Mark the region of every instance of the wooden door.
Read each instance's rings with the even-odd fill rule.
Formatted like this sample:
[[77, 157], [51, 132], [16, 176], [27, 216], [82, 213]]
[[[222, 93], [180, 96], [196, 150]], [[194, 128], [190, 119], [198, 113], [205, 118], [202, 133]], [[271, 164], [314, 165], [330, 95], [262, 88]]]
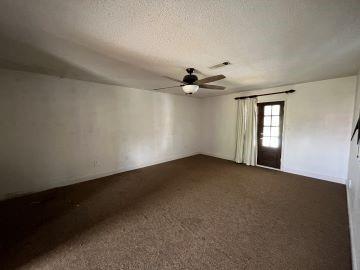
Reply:
[[258, 132], [257, 136], [258, 140], [258, 151], [257, 164], [280, 169], [281, 163], [281, 156], [283, 123], [284, 101], [280, 101], [276, 102], [258, 103]]

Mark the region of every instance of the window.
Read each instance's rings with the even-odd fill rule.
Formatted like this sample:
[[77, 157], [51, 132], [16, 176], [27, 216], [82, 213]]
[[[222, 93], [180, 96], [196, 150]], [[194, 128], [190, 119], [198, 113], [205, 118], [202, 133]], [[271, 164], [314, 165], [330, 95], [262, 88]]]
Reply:
[[277, 148], [279, 147], [280, 125], [279, 127], [280, 119], [280, 105], [276, 104], [278, 105], [268, 105], [264, 106], [263, 132], [262, 146], [267, 147]]

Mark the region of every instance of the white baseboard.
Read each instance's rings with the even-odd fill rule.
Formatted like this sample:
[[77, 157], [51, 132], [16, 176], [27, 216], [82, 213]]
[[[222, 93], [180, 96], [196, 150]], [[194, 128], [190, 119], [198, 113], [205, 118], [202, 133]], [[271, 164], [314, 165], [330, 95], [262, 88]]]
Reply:
[[[50, 189], [64, 186], [95, 179], [119, 173], [149, 166], [182, 158], [183, 158], [199, 154], [210, 156], [227, 160], [233, 161], [233, 158], [225, 157], [219, 154], [216, 154], [204, 152], [191, 152], [193, 153], [186, 154], [174, 155], [163, 158], [158, 159], [153, 161], [141, 164], [131, 165], [124, 166], [114, 170], [100, 173], [96, 174], [88, 175], [72, 178], [53, 179], [48, 185], [44, 186], [39, 186], [34, 189], [30, 190], [17, 190], [16, 192], [9, 194], [0, 194], [0, 200], [1, 200], [33, 193]], [[307, 172], [300, 170], [292, 169], [288, 168], [284, 168], [283, 171], [296, 174], [319, 179], [334, 182], [344, 184], [346, 179], [337, 178], [319, 174]]]
[[230, 158], [229, 157], [225, 157], [219, 154], [216, 154], [204, 152], [200, 152], [200, 154], [204, 155], [218, 158], [226, 160], [234, 161], [234, 157]]
[[[292, 168], [283, 167], [282, 166], [281, 171], [295, 174], [304, 176], [328, 181], [337, 183], [344, 184], [346, 183], [346, 179], [336, 177], [320, 174]], [[229, 160], [233, 161], [233, 158], [225, 157], [223, 155], [210, 153], [205, 152], [201, 152], [201, 154], [210, 156], [223, 159]], [[262, 167], [264, 166], [260, 166], [258, 167]]]
[[141, 168], [158, 164], [191, 156], [196, 155], [201, 153], [198, 152], [192, 152], [194, 153], [175, 155], [169, 156], [141, 164], [131, 165], [124, 166], [114, 170], [100, 173], [71, 178], [52, 179], [47, 185], [42, 186], [38, 186], [31, 190], [18, 190], [10, 194], [0, 194], [0, 201], [3, 200], [21, 196], [51, 189], [65, 186], [95, 179], [112, 175]]
[[345, 184], [346, 183], [346, 179], [336, 177], [325, 175], [320, 174], [306, 171], [290, 168], [283, 167], [282, 171], [286, 172], [300, 175], [317, 179], [324, 180], [341, 184]]

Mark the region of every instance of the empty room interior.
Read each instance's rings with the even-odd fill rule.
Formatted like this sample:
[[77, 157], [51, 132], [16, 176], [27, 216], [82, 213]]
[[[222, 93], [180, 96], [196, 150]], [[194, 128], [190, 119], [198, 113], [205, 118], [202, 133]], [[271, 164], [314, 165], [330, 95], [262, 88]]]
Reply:
[[196, 1], [182, 0], [0, 0], [0, 269], [168, 269], [327, 270], [360, 269], [360, 0], [200, 0]]

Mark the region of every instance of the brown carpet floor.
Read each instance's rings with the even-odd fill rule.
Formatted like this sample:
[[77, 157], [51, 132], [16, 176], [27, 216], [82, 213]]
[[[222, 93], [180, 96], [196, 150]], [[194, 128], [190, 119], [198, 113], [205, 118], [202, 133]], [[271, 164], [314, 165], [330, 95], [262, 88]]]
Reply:
[[211, 157], [198, 155], [49, 191], [0, 202], [0, 227], [1, 231], [0, 254], [0, 269], [278, 269], [337, 269], [351, 269], [351, 263], [345, 186], [262, 168], [250, 167]]

